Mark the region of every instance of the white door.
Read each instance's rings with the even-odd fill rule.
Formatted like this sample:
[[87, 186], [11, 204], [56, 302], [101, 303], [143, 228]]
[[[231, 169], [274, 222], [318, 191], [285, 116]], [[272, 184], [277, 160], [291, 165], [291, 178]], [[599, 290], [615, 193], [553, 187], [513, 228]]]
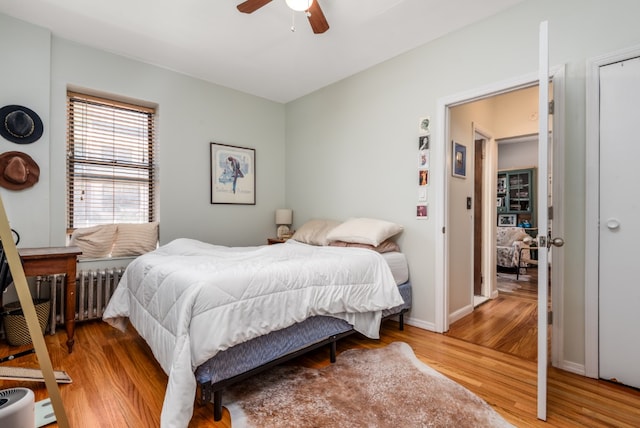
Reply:
[[547, 398], [548, 333], [548, 293], [549, 253], [548, 249], [551, 244], [559, 246], [563, 245], [563, 241], [559, 239], [551, 239], [551, 232], [548, 215], [549, 209], [549, 144], [553, 141], [549, 137], [549, 76], [548, 53], [548, 22], [540, 23], [539, 50], [539, 130], [538, 139], [537, 216], [539, 228], [538, 243], [538, 340], [537, 349], [538, 372], [537, 379], [538, 385], [537, 392], [537, 417], [542, 420], [546, 420]]
[[606, 379], [612, 379], [631, 386], [640, 387], [640, 341], [636, 332], [640, 322], [640, 288], [638, 284], [636, 267], [638, 250], [636, 245], [640, 232], [640, 223], [637, 219], [640, 206], [640, 193], [637, 188], [640, 181], [640, 169], [638, 163], [640, 156], [640, 140], [637, 126], [640, 119], [637, 103], [640, 98], [640, 57], [600, 67], [600, 162], [599, 293], [599, 377]]

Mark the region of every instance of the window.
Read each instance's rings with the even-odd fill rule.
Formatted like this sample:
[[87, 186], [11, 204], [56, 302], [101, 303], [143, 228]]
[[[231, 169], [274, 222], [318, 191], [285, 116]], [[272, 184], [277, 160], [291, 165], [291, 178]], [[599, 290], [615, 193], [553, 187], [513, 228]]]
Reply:
[[67, 148], [68, 216], [67, 225], [69, 229], [116, 223], [147, 223], [155, 220], [154, 120], [155, 114], [154, 109], [68, 91]]

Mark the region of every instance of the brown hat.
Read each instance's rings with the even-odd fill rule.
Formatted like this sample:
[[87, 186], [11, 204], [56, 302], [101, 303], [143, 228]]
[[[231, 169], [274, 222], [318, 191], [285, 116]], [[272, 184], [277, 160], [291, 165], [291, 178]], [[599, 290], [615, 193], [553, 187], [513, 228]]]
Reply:
[[16, 151], [11, 151], [0, 154], [0, 186], [4, 187], [11, 190], [20, 190], [28, 188], [38, 182], [40, 171], [39, 167], [35, 161], [28, 155], [24, 153]]

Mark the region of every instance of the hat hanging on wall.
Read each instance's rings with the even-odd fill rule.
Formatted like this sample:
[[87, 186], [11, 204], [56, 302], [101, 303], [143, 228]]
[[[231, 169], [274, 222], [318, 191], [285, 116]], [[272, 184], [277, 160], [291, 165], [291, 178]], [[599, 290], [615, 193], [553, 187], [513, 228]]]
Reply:
[[12, 142], [20, 144], [27, 144], [35, 142], [42, 136], [43, 130], [43, 123], [39, 116], [32, 110], [26, 107], [15, 105], [8, 105], [0, 108], [0, 134], [6, 139]]
[[24, 153], [16, 151], [11, 151], [0, 154], [0, 186], [12, 190], [22, 190], [30, 187], [37, 183], [39, 179], [40, 169], [36, 162], [28, 155]]

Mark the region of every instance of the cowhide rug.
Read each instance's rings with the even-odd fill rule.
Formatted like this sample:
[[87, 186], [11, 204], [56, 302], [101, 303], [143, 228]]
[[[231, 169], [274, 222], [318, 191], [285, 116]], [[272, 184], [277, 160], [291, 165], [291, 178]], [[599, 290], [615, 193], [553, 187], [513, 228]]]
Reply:
[[512, 427], [484, 401], [463, 387], [418, 360], [408, 343], [396, 342], [383, 348], [373, 349], [352, 349], [339, 354], [337, 362], [320, 369], [316, 369], [285, 365], [276, 367], [233, 386], [224, 392], [225, 406], [230, 411], [232, 427], [296, 427], [397, 427]]

